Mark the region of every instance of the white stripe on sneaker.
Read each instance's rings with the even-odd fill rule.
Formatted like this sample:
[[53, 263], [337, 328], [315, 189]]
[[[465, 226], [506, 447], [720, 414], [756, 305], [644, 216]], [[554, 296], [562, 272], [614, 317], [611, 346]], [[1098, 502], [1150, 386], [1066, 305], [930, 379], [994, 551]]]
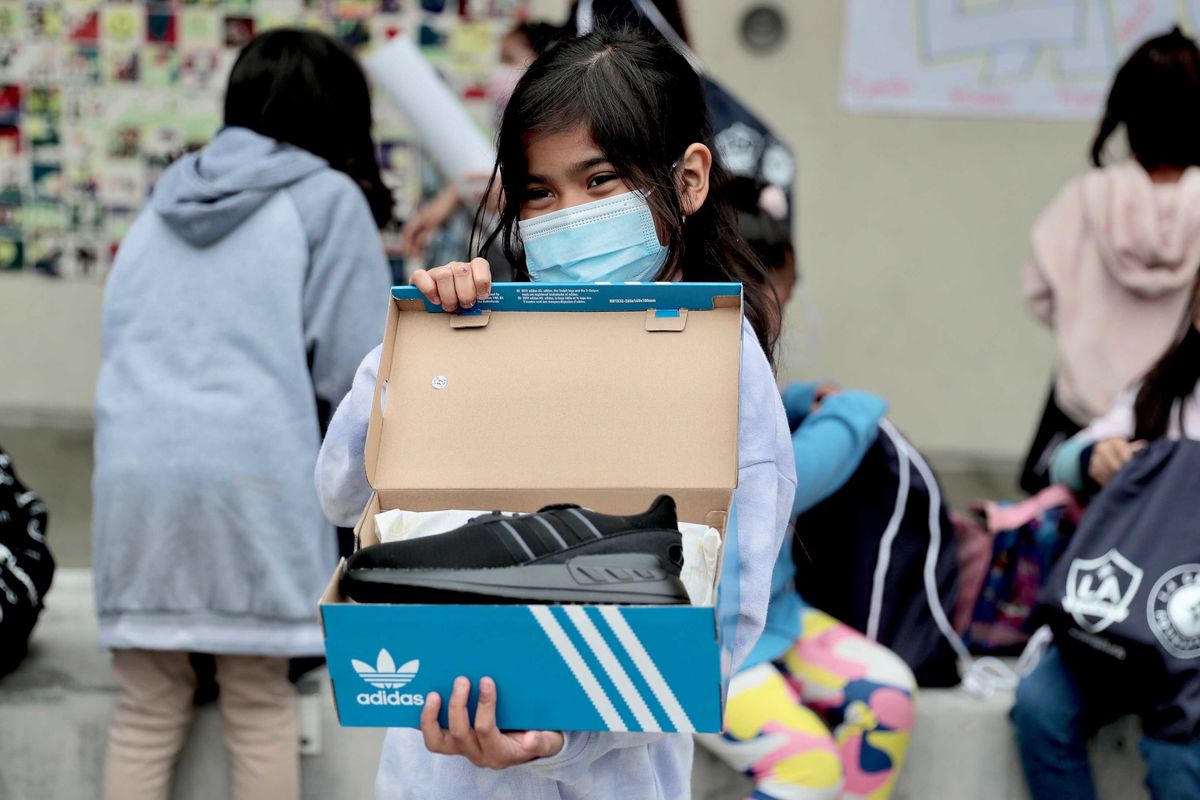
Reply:
[[610, 731], [624, 731], [628, 730], [610, 699], [576, 648], [549, 609], [544, 606], [529, 606], [530, 611], [575, 677]]
[[668, 684], [619, 609], [613, 606], [599, 606], [600, 612], [631, 658], [673, 724], [676, 731], [694, 731], [695, 727], [692, 723]]
[[565, 611], [614, 684], [644, 732], [659, 732], [661, 728], [643, 698], [622, 666], [584, 609], [579, 606], [566, 606]]
[[603, 536], [593, 523], [577, 508], [570, 508], [565, 510], [578, 518], [586, 526], [596, 539], [601, 539]]
[[535, 555], [515, 528], [507, 521], [501, 520], [500, 523], [503, 527], [520, 546], [527, 555], [530, 560], [535, 559]]
[[530, 518], [535, 522], [543, 526], [552, 536], [562, 549], [567, 550], [568, 546], [565, 541], [550, 522], [542, 517], [534, 516]]

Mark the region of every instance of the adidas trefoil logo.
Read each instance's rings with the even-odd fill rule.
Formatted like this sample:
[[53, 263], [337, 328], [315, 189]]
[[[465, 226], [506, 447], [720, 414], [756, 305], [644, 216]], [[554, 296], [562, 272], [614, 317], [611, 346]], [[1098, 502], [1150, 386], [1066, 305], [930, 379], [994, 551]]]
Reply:
[[393, 658], [386, 649], [381, 649], [378, 653], [374, 667], [370, 664], [356, 659], [352, 659], [352, 665], [359, 676], [367, 683], [377, 688], [384, 689], [399, 689], [409, 684], [416, 676], [419, 669], [419, 660], [411, 660], [397, 668]]
[[370, 706], [423, 706], [425, 697], [421, 694], [403, 693], [399, 691], [414, 680], [420, 667], [419, 660], [411, 660], [397, 668], [394, 659], [386, 649], [380, 649], [374, 665], [355, 659], [351, 659], [354, 670], [363, 681], [375, 688], [375, 692], [364, 692], [357, 694], [356, 701], [359, 705]]

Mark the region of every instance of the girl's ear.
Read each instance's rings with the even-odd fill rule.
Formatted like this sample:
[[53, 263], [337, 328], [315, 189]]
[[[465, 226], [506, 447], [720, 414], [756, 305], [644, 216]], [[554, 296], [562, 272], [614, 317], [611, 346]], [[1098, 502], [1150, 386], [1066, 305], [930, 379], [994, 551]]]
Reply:
[[681, 207], [684, 214], [689, 216], [695, 214], [703, 205], [708, 195], [710, 175], [713, 159], [712, 153], [707, 146], [701, 143], [693, 143], [685, 151], [679, 165], [679, 195]]

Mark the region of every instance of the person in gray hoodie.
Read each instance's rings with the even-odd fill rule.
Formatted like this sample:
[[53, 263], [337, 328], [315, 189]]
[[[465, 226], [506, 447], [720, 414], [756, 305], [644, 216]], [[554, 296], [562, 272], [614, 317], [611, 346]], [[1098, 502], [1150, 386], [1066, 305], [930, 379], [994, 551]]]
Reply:
[[166, 171], [119, 249], [105, 292], [102, 328], [103, 358], [97, 387], [93, 524], [95, 592], [102, 646], [113, 649], [119, 700], [109, 734], [105, 798], [166, 800], [175, 759], [186, 739], [195, 680], [188, 653], [214, 654], [235, 799], [300, 797], [294, 692], [288, 680], [288, 658], [324, 653], [315, 604], [338, 558], [335, 528], [325, 519], [311, 479], [329, 410], [350, 388], [357, 363], [381, 339], [391, 276], [377, 228], [390, 217], [391, 201], [375, 162], [368, 85], [354, 58], [328, 36], [284, 29], [257, 37], [241, 53], [229, 78], [224, 127], [205, 149], [182, 158]]

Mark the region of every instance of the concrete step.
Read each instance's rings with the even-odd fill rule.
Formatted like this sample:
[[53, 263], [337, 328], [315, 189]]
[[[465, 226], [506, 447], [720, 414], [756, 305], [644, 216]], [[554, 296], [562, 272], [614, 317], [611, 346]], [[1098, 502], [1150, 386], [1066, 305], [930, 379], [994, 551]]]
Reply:
[[[17, 672], [0, 681], [0, 800], [90, 800], [99, 796], [107, 728], [115, 695], [108, 654], [98, 649], [89, 570], [65, 568], [58, 573], [28, 659]], [[939, 800], [946, 798], [981, 800], [1026, 800], [1007, 714], [1012, 694], [1002, 692], [982, 701], [957, 690], [926, 690], [918, 697], [916, 730], [907, 763], [893, 797], [897, 800]], [[328, 681], [319, 673], [303, 682], [298, 700], [306, 724], [301, 748], [310, 754], [302, 759], [304, 797], [308, 800], [372, 798], [382, 730], [341, 728], [336, 722]], [[174, 800], [215, 800], [228, 796], [228, 769], [218, 712], [211, 706], [200, 710], [177, 772]], [[1140, 785], [1144, 767], [1136, 751], [1137, 727], [1130, 719], [1102, 731], [1092, 748], [1102, 800], [1137, 800], [1146, 796]], [[698, 748], [693, 778], [694, 800], [737, 800], [748, 795], [751, 783]]]
[[[959, 690], [925, 690], [918, 697], [916, 723], [908, 758], [891, 800], [1028, 800], [1007, 713], [1013, 699], [1010, 692], [999, 693], [983, 701]], [[1136, 747], [1140, 733], [1135, 719], [1130, 718], [1103, 729], [1092, 744], [1091, 755], [1100, 800], [1146, 800], [1147, 795], [1141, 784], [1145, 768]], [[693, 777], [694, 800], [742, 800], [752, 792], [752, 781], [734, 772], [701, 748], [697, 748]]]
[[[18, 671], [0, 681], [0, 800], [91, 800], [100, 796], [106, 736], [116, 693], [108, 653], [98, 649], [90, 570], [64, 569], [57, 573], [47, 606], [34, 635], [30, 656]], [[340, 727], [336, 721], [329, 683], [321, 671], [305, 679], [298, 694], [304, 739], [297, 746], [313, 754], [302, 757], [302, 784], [304, 800], [371, 798], [383, 730]], [[228, 764], [217, 707], [210, 705], [199, 710], [176, 773], [174, 800], [217, 800], [228, 796]]]

